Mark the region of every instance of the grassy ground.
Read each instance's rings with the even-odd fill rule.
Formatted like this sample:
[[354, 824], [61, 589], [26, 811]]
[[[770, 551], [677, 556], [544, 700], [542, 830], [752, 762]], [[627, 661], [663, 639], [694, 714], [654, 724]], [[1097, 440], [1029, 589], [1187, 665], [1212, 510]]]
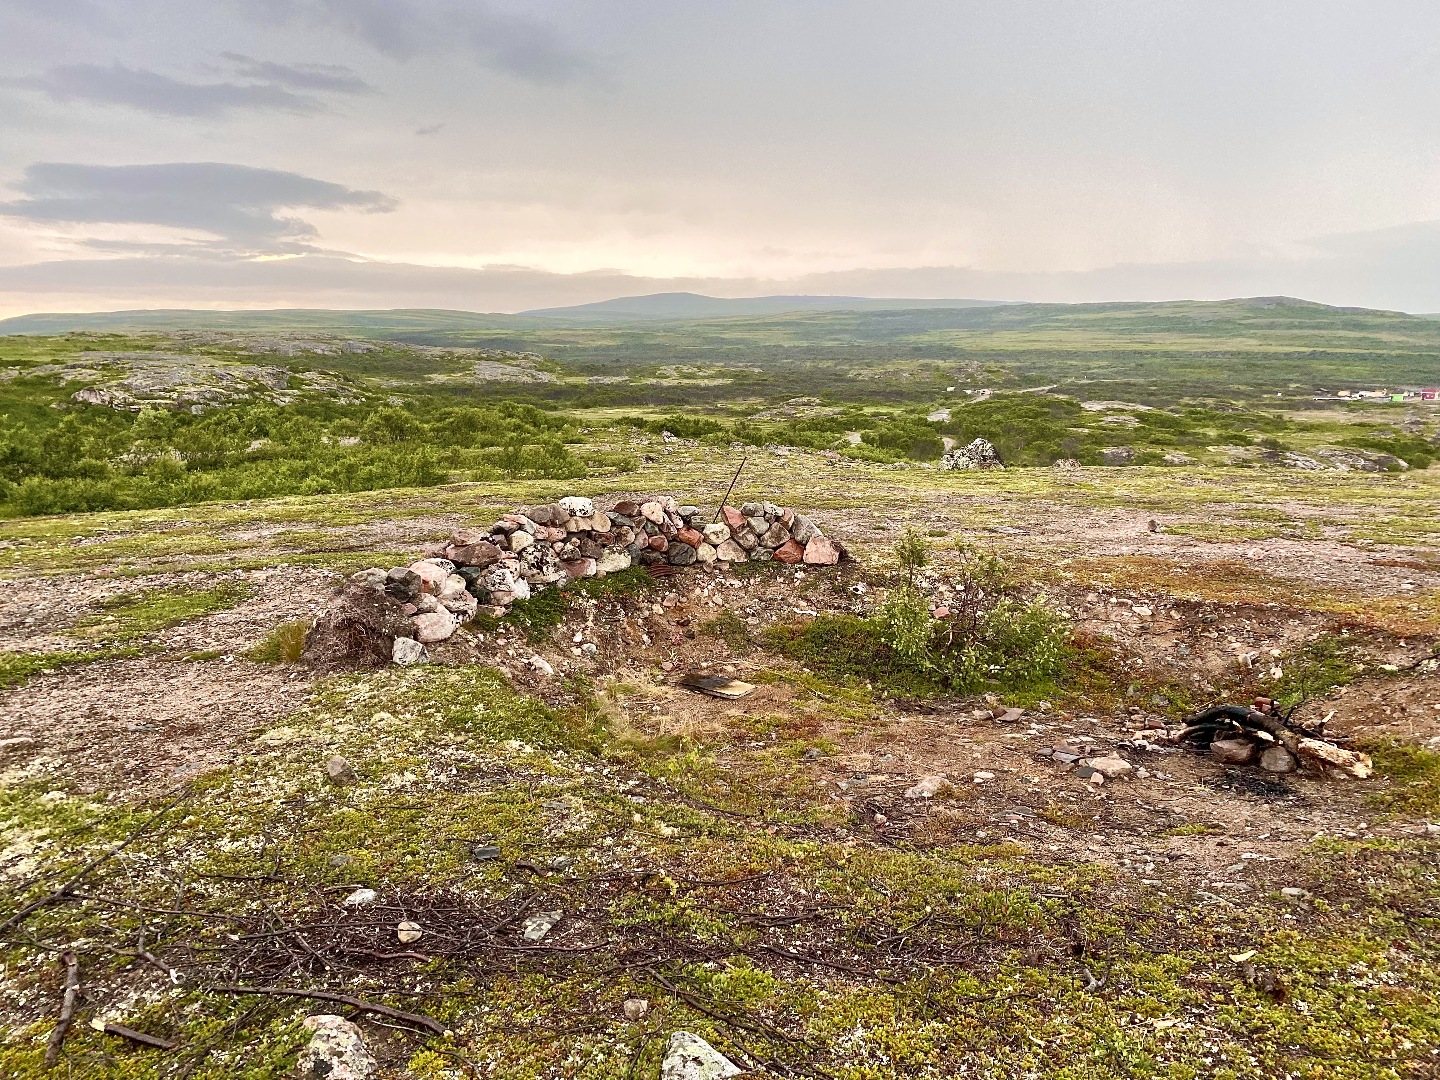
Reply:
[[[1055, 862], [1015, 844], [951, 843], [893, 848], [836, 840], [825, 806], [783, 815], [695, 805], [613, 741], [595, 720], [519, 697], [493, 672], [434, 670], [339, 679], [320, 690], [311, 708], [257, 737], [250, 756], [157, 807], [117, 806], [20, 785], [5, 791], [7, 856], [43, 870], [31, 885], [10, 891], [8, 909], [48, 896], [99, 852], [126, 847], [84, 877], [67, 900], [38, 910], [5, 952], [5, 978], [18, 1003], [45, 1001], [57, 975], [50, 944], [80, 943], [87, 979], [130, 987], [95, 1001], [94, 1015], [181, 1042], [175, 1053], [135, 1050], [83, 1025], [66, 1044], [66, 1074], [79, 1077], [270, 1077], [283, 1071], [299, 1044], [297, 1002], [222, 990], [242, 968], [252, 983], [330, 987], [434, 1017], [454, 1033], [424, 1044], [397, 1036], [386, 1051], [394, 1076], [596, 1077], [653, 1075], [664, 1030], [692, 1029], [772, 1074], [854, 1078], [1035, 1075], [1376, 1077], [1420, 1075], [1440, 1045], [1440, 962], [1431, 925], [1440, 888], [1431, 845], [1391, 841], [1313, 844], [1292, 879], [1310, 890], [1299, 903], [1265, 887], [1236, 902], [1201, 904], [1186, 890], [1138, 888], [1100, 867]], [[6, 1076], [38, 1076], [50, 1020], [36, 1018], [0, 1045]], [[544, 909], [565, 915], [553, 945], [517, 944], [514, 923]], [[322, 761], [338, 752], [356, 765], [358, 783], [338, 788], [324, 780]], [[142, 941], [186, 975], [179, 985], [132, 955]], [[638, 994], [659, 1005], [647, 1022], [624, 1022], [619, 1003]], [[393, 926], [407, 918], [427, 928], [415, 947], [395, 945]], [[379, 891], [376, 905], [348, 911], [337, 903], [358, 886]], [[475, 862], [478, 845], [498, 847], [499, 858]]]
[[[11, 1032], [0, 1041], [0, 1074], [38, 1078], [54, 1019], [63, 949], [77, 950], [87, 995], [60, 1066], [73, 1078], [267, 1078], [286, 1074], [304, 1040], [298, 1021], [325, 1005], [232, 987], [331, 989], [433, 1018], [451, 1034], [436, 1038], [365, 1023], [387, 1078], [653, 1078], [669, 1031], [695, 1030], [760, 1075], [872, 1080], [895, 1077], [1419, 1078], [1433, 1073], [1440, 1048], [1440, 869], [1418, 826], [1434, 810], [1440, 759], [1410, 739], [1376, 745], [1376, 760], [1392, 779], [1342, 799], [1378, 828], [1301, 840], [1284, 863], [1252, 860], [1248, 889], [1221, 893], [1178, 863], [1131, 867], [1094, 846], [1234, 841], [1233, 861], [1264, 842], [1226, 816], [1270, 805], [1277, 821], [1338, 798], [1317, 786], [1291, 805], [1247, 795], [1219, 810], [1198, 779], [1172, 796], [1185, 815], [1127, 787], [1112, 799], [1015, 780], [1005, 798], [1036, 803], [1057, 843], [990, 833], [998, 806], [966, 787], [909, 809], [908, 833], [889, 839], [865, 800], [841, 801], [808, 770], [858, 740], [890, 754], [960, 704], [934, 698], [903, 715], [856, 679], [843, 686], [785, 660], [728, 607], [694, 625], [696, 642], [746, 659], [772, 704], [671, 729], [642, 720], [662, 707], [664, 641], [602, 685], [580, 678], [540, 696], [486, 664], [342, 676], [316, 683], [300, 711], [251, 731], [235, 761], [143, 804], [48, 773], [10, 771], [0, 785], [0, 919], [51, 898], [4, 932], [0, 968]], [[761, 452], [746, 467], [736, 492], [814, 510], [884, 582], [884, 561], [906, 524], [1002, 550], [1037, 586], [1070, 598], [1086, 590], [1315, 619], [1383, 636], [1440, 634], [1434, 588], [1402, 589], [1399, 575], [1432, 572], [1440, 475], [1285, 474], [1266, 470], [1085, 469], [1078, 482], [1045, 469], [966, 475]], [[656, 490], [717, 502], [738, 463], [710, 449], [648, 442], [637, 474], [576, 483], [529, 481], [12, 521], [0, 524], [0, 565], [18, 589], [103, 570], [116, 576], [243, 567], [386, 565], [457, 525], [566, 493]], [[130, 589], [79, 633], [143, 648], [159, 631], [250, 600], [218, 589]], [[1164, 687], [1115, 648], [1046, 702], [1078, 726]], [[80, 673], [92, 653], [4, 654], [7, 684], [67, 663]], [[90, 1025], [98, 1019], [178, 1041], [174, 1052], [137, 1048]], [[564, 626], [536, 626], [537, 639], [563, 638], [606, 598], [577, 596]], [[526, 943], [519, 925], [546, 910], [563, 916], [546, 940]], [[324, 769], [335, 754], [355, 768], [354, 783], [331, 784]], [[619, 1006], [634, 995], [653, 1003], [644, 1021], [626, 1022]], [[417, 943], [396, 941], [402, 919], [425, 928]], [[362, 886], [379, 895], [364, 908], [342, 903]], [[941, 752], [974, 734], [947, 727]], [[664, 590], [625, 597], [647, 610]]]

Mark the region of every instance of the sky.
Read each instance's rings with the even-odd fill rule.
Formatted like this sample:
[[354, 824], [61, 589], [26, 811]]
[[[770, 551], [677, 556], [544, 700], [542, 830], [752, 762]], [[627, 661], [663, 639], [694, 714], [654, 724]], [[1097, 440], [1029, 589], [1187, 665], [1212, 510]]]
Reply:
[[1420, 0], [55, 0], [0, 0], [0, 315], [145, 307], [423, 307], [505, 312], [676, 289], [728, 296], [805, 293], [1071, 302], [1288, 295], [1344, 305], [1440, 312], [1440, 5]]

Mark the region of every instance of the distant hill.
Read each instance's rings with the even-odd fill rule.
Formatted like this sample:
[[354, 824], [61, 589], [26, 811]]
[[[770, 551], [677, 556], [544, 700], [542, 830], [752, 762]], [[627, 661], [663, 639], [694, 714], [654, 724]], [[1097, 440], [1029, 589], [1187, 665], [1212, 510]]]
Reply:
[[525, 316], [562, 320], [572, 324], [591, 321], [600, 323], [757, 316], [810, 311], [874, 311], [924, 309], [954, 309], [1002, 306], [1009, 302], [969, 299], [919, 299], [836, 296], [776, 295], [739, 298], [722, 298], [687, 292], [671, 292], [619, 298], [576, 306], [537, 309], [521, 312]]
[[0, 321], [0, 335], [50, 335], [81, 331], [104, 332], [133, 332], [175, 330], [224, 330], [231, 331], [306, 332], [383, 338], [392, 334], [441, 331], [534, 329], [547, 325], [544, 321], [520, 316], [439, 309], [355, 310], [321, 309], [290, 309], [221, 311], [200, 309], [155, 309], [84, 313], [36, 313]]

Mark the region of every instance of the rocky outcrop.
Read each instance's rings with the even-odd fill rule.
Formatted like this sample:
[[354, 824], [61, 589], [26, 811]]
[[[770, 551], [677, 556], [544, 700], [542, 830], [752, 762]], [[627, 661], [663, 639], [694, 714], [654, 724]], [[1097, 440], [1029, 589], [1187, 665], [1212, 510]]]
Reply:
[[977, 438], [966, 446], [947, 451], [940, 459], [938, 467], [943, 470], [1003, 469], [1004, 465], [994, 445], [982, 438]]

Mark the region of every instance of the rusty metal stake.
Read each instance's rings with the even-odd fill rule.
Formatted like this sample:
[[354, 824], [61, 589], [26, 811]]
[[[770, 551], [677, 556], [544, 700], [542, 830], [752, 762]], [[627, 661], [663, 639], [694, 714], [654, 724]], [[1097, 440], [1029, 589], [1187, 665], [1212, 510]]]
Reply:
[[739, 477], [744, 466], [748, 461], [748, 450], [743, 457], [741, 462], [720, 504], [712, 521], [712, 523], [719, 521], [721, 513], [736, 485]]

